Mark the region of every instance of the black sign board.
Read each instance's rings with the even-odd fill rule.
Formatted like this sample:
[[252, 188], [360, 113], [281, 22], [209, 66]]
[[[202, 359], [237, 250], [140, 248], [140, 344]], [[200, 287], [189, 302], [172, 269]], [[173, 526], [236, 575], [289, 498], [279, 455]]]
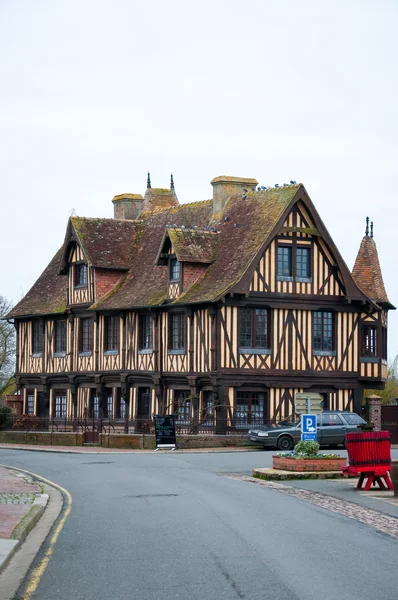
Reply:
[[156, 443], [157, 447], [165, 447], [176, 446], [176, 437], [174, 417], [173, 415], [169, 415], [161, 416], [154, 416], [155, 431]]

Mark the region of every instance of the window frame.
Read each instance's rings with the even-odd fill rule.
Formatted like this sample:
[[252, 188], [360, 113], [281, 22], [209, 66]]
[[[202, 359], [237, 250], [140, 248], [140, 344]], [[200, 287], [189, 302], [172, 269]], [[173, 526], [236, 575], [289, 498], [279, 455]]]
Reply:
[[[294, 275], [295, 275], [295, 281], [300, 282], [312, 282], [312, 245], [300, 245], [298, 242], [296, 248], [295, 267], [296, 271]], [[308, 253], [308, 257], [307, 266], [308, 270], [307, 275], [298, 275], [298, 266], [299, 262], [298, 261], [299, 251], [303, 251], [304, 249]]]
[[42, 319], [36, 319], [32, 321], [32, 357], [41, 357], [43, 353], [44, 349], [44, 323]]
[[[248, 429], [253, 426], [265, 424], [268, 419], [268, 411], [269, 409], [268, 396], [265, 390], [261, 389], [235, 389], [234, 406], [234, 413], [233, 420], [235, 428], [240, 430], [244, 429]], [[259, 394], [263, 394], [263, 399], [262, 410], [252, 409], [254, 396]], [[243, 406], [245, 405], [249, 406], [247, 411], [240, 410], [241, 413], [245, 413], [246, 416], [237, 417], [238, 406]], [[259, 412], [261, 415], [253, 420], [253, 412]], [[248, 403], [241, 401], [244, 400], [243, 396], [248, 396]], [[260, 398], [258, 397], [258, 406], [261, 406]]]
[[369, 323], [363, 323], [361, 330], [361, 362], [376, 362], [380, 359], [379, 344], [379, 329], [376, 325]]
[[[319, 311], [312, 311], [312, 351], [314, 356], [336, 356], [335, 344], [336, 336], [335, 331], [336, 321], [334, 312], [325, 310]], [[325, 325], [324, 318], [322, 318], [322, 323], [321, 342], [322, 348], [315, 348], [315, 325], [316, 327], [315, 319], [316, 315], [331, 315], [331, 343], [332, 349], [325, 348]]]
[[34, 415], [35, 413], [35, 395], [34, 390], [27, 390], [26, 395], [26, 414], [29, 415]]
[[[277, 250], [276, 254], [277, 258], [277, 264], [276, 273], [278, 281], [293, 281], [293, 248], [292, 244], [283, 244], [283, 242], [277, 244]], [[280, 261], [279, 254], [279, 250], [289, 250], [289, 276], [279, 272], [281, 264], [283, 266], [284, 260]]]
[[[63, 319], [54, 321], [54, 357], [65, 357], [67, 350], [67, 320]], [[63, 331], [59, 331], [62, 325]]]
[[[186, 354], [186, 316], [185, 312], [173, 312], [169, 313], [168, 320], [168, 354]], [[179, 325], [177, 329], [177, 334], [178, 338], [177, 342], [178, 344], [177, 347], [174, 343], [174, 331], [175, 329], [173, 325], [175, 319], [179, 318]]]
[[[88, 267], [86, 263], [83, 262], [79, 263], [74, 263], [74, 289], [87, 288], [88, 286]], [[81, 272], [85, 273], [83, 277], [81, 277]]]
[[[243, 307], [239, 308], [239, 318], [238, 322], [239, 340], [239, 354], [272, 354], [271, 315], [271, 310], [267, 307], [258, 307]], [[257, 345], [257, 337], [259, 334], [257, 329], [258, 325], [257, 318], [257, 311], [264, 311], [265, 315], [266, 330], [265, 337], [266, 337], [265, 346]], [[247, 346], [242, 344], [242, 325], [244, 313], [250, 311], [251, 328], [250, 337], [251, 344]]]
[[67, 417], [67, 391], [64, 389], [54, 389], [53, 406], [53, 417], [57, 419], [62, 419]]
[[[153, 352], [153, 318], [152, 314], [146, 313], [140, 313], [139, 316], [139, 344], [138, 351], [140, 354], [151, 353]], [[150, 341], [146, 342], [147, 338]]]
[[[169, 283], [180, 283], [181, 279], [182, 265], [175, 255], [171, 255], [169, 261]], [[178, 278], [173, 277], [173, 273], [175, 265], [178, 265]]]
[[[79, 320], [79, 349], [78, 351], [80, 356], [90, 356], [93, 354], [94, 346], [94, 322], [92, 317], [81, 317]], [[84, 332], [84, 323], [90, 323], [89, 329], [87, 333]], [[89, 342], [87, 346], [85, 346], [85, 342]]]
[[119, 353], [120, 337], [120, 319], [119, 315], [115, 315], [104, 315], [104, 354], [109, 355], [116, 355]]

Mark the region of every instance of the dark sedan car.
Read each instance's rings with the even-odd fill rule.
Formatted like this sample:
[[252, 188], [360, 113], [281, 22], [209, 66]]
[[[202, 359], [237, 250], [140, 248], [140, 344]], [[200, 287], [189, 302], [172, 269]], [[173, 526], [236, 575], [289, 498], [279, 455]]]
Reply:
[[[317, 415], [317, 435], [318, 443], [322, 446], [336, 446], [341, 445], [345, 448], [345, 436], [347, 432], [353, 432], [357, 431], [359, 426], [365, 422], [360, 416], [355, 413], [341, 411], [326, 411], [321, 414]], [[291, 450], [301, 440], [301, 430], [300, 419], [297, 417], [297, 421], [289, 424], [267, 425], [256, 427], [249, 430], [248, 435], [249, 440], [264, 447], [276, 447], [280, 450], [285, 451]]]

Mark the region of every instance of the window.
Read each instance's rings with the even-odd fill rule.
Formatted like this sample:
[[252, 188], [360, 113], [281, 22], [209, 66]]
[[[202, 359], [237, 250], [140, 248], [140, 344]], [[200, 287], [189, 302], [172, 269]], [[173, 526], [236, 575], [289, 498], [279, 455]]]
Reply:
[[34, 393], [32, 392], [28, 392], [27, 397], [27, 414], [32, 415], [34, 414]]
[[175, 421], [176, 425], [190, 425], [191, 409], [191, 402], [189, 398], [190, 392], [183, 390], [174, 390], [174, 409]]
[[292, 277], [292, 247], [278, 246], [277, 253], [277, 277]]
[[184, 313], [178, 313], [169, 315], [169, 351], [175, 351], [180, 352], [184, 351], [185, 345], [185, 317]]
[[107, 415], [109, 419], [112, 419], [113, 415], [113, 392], [111, 388], [108, 392], [107, 401]]
[[55, 321], [55, 354], [66, 354], [66, 321]]
[[215, 413], [214, 409], [213, 394], [212, 390], [204, 390], [203, 393], [202, 419], [201, 420], [208, 423], [214, 421]]
[[259, 309], [245, 308], [240, 310], [240, 339], [239, 344], [240, 348], [256, 349], [257, 348], [266, 349], [270, 347], [269, 324], [269, 313], [268, 309]]
[[330, 312], [313, 312], [313, 347], [314, 353], [333, 353], [333, 314]]
[[87, 265], [83, 264], [76, 264], [74, 268], [75, 270], [75, 287], [87, 287]]
[[378, 357], [378, 341], [377, 328], [373, 326], [364, 326], [362, 330], [362, 356], [367, 357]]
[[386, 361], [387, 361], [387, 329], [386, 327], [382, 327], [382, 359]]
[[262, 392], [248, 392], [236, 391], [235, 424], [236, 428], [240, 429], [244, 429], [254, 425], [262, 425], [265, 421], [265, 394]]
[[326, 427], [331, 426], [331, 427], [336, 426], [340, 426], [340, 428], [343, 424], [342, 420], [340, 416], [341, 415], [333, 414], [329, 414], [325, 413], [327, 414], [322, 414], [322, 425], [323, 427], [328, 426]]
[[96, 395], [93, 397], [92, 412], [91, 416], [95, 418], [98, 418], [99, 416], [100, 404], [100, 400], [99, 396]]
[[170, 261], [170, 281], [179, 281], [180, 279], [180, 262], [175, 258], [171, 258]]
[[67, 400], [66, 391], [62, 390], [63, 391], [56, 391], [55, 394], [55, 412], [54, 416], [57, 418], [65, 418], [67, 415]]
[[90, 318], [82, 318], [80, 321], [80, 341], [79, 352], [84, 353], [91, 353], [93, 349], [93, 320]]
[[298, 247], [297, 246], [296, 265], [296, 275], [297, 279], [309, 279], [311, 275], [310, 268], [310, 248]]
[[148, 314], [140, 315], [139, 328], [139, 350], [152, 350], [152, 316]]
[[106, 352], [117, 352], [119, 348], [119, 316], [106, 316], [104, 324], [105, 325], [104, 329], [105, 337], [104, 344], [104, 348]]
[[43, 323], [40, 319], [32, 322], [32, 350], [33, 354], [38, 354], [38, 355], [42, 354], [43, 350]]

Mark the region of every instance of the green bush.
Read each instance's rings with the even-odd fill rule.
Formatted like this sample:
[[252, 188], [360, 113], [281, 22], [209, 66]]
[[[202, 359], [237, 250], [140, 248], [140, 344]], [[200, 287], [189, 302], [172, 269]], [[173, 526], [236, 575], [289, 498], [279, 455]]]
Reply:
[[295, 446], [294, 450], [296, 454], [300, 454], [305, 456], [307, 457], [311, 457], [317, 455], [320, 447], [318, 443], [314, 441], [301, 441]]
[[0, 430], [4, 430], [8, 428], [11, 428], [12, 422], [12, 417], [13, 413], [11, 408], [6, 406], [0, 406]]

